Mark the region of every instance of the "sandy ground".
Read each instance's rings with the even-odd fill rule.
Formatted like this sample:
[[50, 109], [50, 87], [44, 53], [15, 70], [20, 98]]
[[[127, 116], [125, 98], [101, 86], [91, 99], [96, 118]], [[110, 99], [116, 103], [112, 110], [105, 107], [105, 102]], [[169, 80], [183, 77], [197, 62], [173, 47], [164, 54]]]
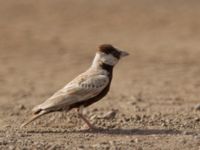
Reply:
[[[84, 149], [141, 150], [179, 150], [198, 150], [200, 146], [200, 114], [198, 106], [200, 102], [200, 46], [199, 42], [200, 34], [200, 2], [196, 0], [171, 0], [167, 1], [157, 0], [104, 0], [100, 1], [88, 0], [56, 0], [41, 1], [37, 0], [12, 0], [6, 1], [0, 0], [0, 7], [0, 123], [0, 149], [24, 149], [61, 149], [80, 150]], [[114, 70], [114, 77], [110, 93], [104, 99], [85, 109], [85, 114], [101, 130], [82, 130], [84, 123], [78, 118], [75, 109], [69, 113], [56, 113], [45, 116], [22, 130], [18, 126], [30, 116], [32, 108], [46, 99], [80, 73], [86, 70], [90, 65], [98, 45], [104, 43], [110, 43], [129, 52], [130, 56], [119, 63]]]

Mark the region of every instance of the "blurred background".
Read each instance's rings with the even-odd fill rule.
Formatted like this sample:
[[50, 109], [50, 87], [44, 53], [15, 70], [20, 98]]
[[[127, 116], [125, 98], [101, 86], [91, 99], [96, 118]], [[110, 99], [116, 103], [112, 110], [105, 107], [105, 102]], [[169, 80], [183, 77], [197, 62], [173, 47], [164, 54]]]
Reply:
[[[0, 84], [0, 104], [3, 106], [11, 107], [13, 101], [19, 103], [23, 103], [28, 102], [36, 104], [44, 98], [45, 98], [61, 87], [75, 76], [89, 67], [94, 55], [100, 44], [109, 43], [128, 52], [132, 55], [120, 62], [115, 71], [113, 87], [114, 91], [124, 89], [123, 94], [134, 94], [143, 90], [147, 93], [151, 91], [152, 97], [164, 94], [174, 93], [185, 94], [184, 90], [189, 91], [190, 93], [199, 91], [198, 87], [200, 83], [199, 75], [200, 53], [199, 45], [200, 31], [200, 2], [196, 0], [171, 0], [167, 1], [161, 0], [111, 0], [107, 1], [79, 0], [50, 0], [46, 1], [32, 0], [11, 0], [7, 1], [0, 1]], [[192, 100], [199, 95], [192, 95]], [[40, 100], [35, 100], [38, 96]], [[34, 97], [34, 101], [30, 100]]]
[[[89, 67], [97, 49], [100, 44], [108, 43], [129, 52], [130, 56], [120, 61], [114, 71], [114, 77], [110, 93], [105, 99], [91, 106], [88, 111], [96, 110], [103, 112], [110, 110], [110, 105], [114, 109], [118, 110], [119, 115], [116, 122], [102, 120], [103, 124], [112, 123], [119, 128], [133, 128], [137, 127], [148, 128], [152, 126], [157, 129], [160, 128], [174, 128], [178, 130], [190, 130], [194, 131], [199, 128], [199, 112], [200, 106], [194, 107], [200, 100], [200, 19], [200, 1], [196, 0], [16, 0], [0, 0], [0, 118], [0, 127], [9, 126], [16, 128], [26, 119], [32, 107], [42, 102], [51, 95], [80, 73], [84, 71]], [[187, 142], [176, 144], [177, 136], [169, 142], [164, 142], [160, 146], [162, 150], [164, 143], [168, 150], [169, 143], [177, 150], [177, 146], [183, 146], [190, 141], [191, 145], [188, 145], [189, 150], [196, 140], [186, 136]], [[151, 140], [157, 146], [158, 137], [156, 140], [150, 136], [147, 141]], [[137, 121], [137, 114], [141, 119], [143, 115], [148, 116], [143, 120]], [[123, 121], [124, 116], [126, 116], [130, 121]], [[35, 135], [32, 140], [41, 140]], [[50, 124], [46, 126], [56, 126], [56, 121], [54, 125]], [[4, 131], [0, 134], [5, 138]], [[64, 127], [69, 125], [64, 121]], [[103, 140], [98, 135], [97, 140]], [[78, 125], [73, 124], [72, 129]], [[45, 124], [43, 119], [41, 124]], [[121, 140], [125, 140], [122, 135]], [[93, 142], [94, 139], [88, 142]]]

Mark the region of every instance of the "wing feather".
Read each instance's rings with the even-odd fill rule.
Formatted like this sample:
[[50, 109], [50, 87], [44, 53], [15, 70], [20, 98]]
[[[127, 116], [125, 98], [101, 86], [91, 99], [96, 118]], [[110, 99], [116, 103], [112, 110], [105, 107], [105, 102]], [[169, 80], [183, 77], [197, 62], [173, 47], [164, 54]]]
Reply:
[[84, 74], [79, 76], [73, 80], [62, 89], [57, 92], [43, 103], [37, 106], [32, 110], [40, 108], [44, 110], [45, 109], [64, 109], [68, 107], [72, 104], [86, 100], [96, 96], [107, 86], [109, 82], [109, 78], [105, 75], [89, 75], [91, 76], [85, 75]]

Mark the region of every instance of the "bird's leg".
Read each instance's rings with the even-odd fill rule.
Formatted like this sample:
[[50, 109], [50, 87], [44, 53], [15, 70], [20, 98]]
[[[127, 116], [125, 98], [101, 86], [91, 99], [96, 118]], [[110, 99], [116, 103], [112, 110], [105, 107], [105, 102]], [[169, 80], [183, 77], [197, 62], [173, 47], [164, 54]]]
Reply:
[[78, 115], [82, 120], [83, 118], [83, 120], [87, 125], [90, 129], [94, 129], [94, 126], [86, 119], [82, 113], [84, 107], [82, 106], [77, 109]]

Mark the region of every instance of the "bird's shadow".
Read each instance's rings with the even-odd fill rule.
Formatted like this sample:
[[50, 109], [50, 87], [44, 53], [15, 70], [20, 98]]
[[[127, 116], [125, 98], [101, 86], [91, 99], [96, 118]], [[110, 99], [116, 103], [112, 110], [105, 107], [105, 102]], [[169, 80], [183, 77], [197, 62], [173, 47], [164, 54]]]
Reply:
[[96, 129], [92, 129], [94, 130], [89, 129], [87, 130], [71, 131], [73, 133], [83, 133], [100, 134], [117, 135], [161, 135], [165, 134], [172, 135], [181, 134], [182, 132], [177, 130], [167, 129], [169, 130], [165, 129], [123, 129], [119, 128], [113, 129], [108, 129], [98, 128]]
[[[116, 135], [175, 135], [182, 134], [183, 132], [178, 130], [172, 129], [123, 129], [119, 128], [113, 129], [95, 128], [95, 129], [76, 130], [43, 130], [37, 131], [31, 130], [33, 131], [28, 131], [28, 133], [32, 133], [39, 134], [39, 133], [46, 134], [44, 133], [49, 134], [54, 133], [52, 134], [59, 133], [57, 134], [68, 133], [82, 133], [99, 134]], [[191, 134], [193, 134], [192, 132]]]

